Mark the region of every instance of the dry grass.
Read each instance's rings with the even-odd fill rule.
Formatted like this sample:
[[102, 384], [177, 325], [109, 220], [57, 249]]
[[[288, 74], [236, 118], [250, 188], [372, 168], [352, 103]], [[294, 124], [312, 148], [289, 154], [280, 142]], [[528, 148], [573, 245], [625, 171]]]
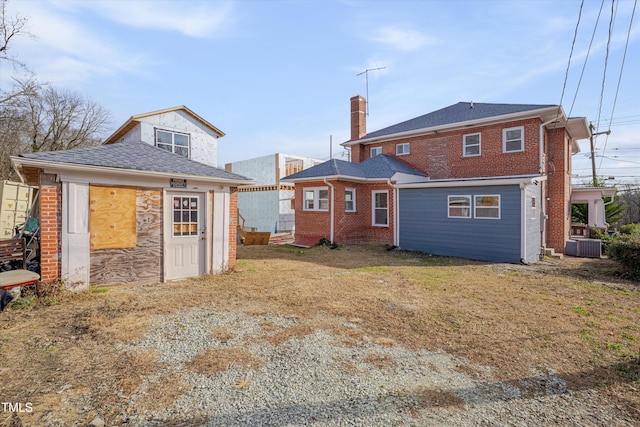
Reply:
[[[639, 421], [640, 295], [638, 285], [617, 279], [617, 266], [608, 260], [570, 259], [524, 266], [484, 263], [387, 250], [380, 246], [299, 249], [285, 246], [239, 247], [237, 268], [233, 273], [187, 281], [152, 285], [131, 285], [111, 287], [108, 291], [56, 296], [15, 311], [9, 308], [0, 315], [0, 353], [3, 357], [0, 391], [3, 401], [32, 402], [35, 412], [21, 416], [25, 425], [41, 425], [48, 411], [71, 424], [81, 419], [83, 396], [89, 396], [105, 420], [112, 423], [128, 404], [128, 394], [145, 391], [148, 401], [140, 400], [141, 405], [152, 406], [180, 396], [190, 386], [164, 371], [154, 353], [131, 353], [117, 350], [117, 345], [141, 340], [158, 316], [201, 305], [226, 310], [240, 310], [248, 314], [272, 313], [297, 320], [288, 329], [263, 321], [264, 338], [275, 346], [293, 337], [303, 338], [318, 329], [331, 330], [338, 345], [357, 346], [365, 335], [383, 345], [446, 351], [492, 368], [496, 379], [515, 383], [531, 379], [536, 373], [553, 371], [575, 391], [594, 388]], [[212, 375], [233, 363], [254, 370], [261, 363], [241, 346], [205, 352], [190, 361], [187, 368]], [[420, 405], [459, 405], [458, 397], [438, 390], [415, 390]], [[221, 328], [211, 330], [212, 337], [223, 343], [234, 339], [233, 331]], [[383, 355], [372, 354], [367, 363], [384, 368], [388, 362]], [[239, 380], [236, 388], [243, 389], [249, 385], [249, 378]]]
[[192, 359], [187, 365], [189, 369], [202, 374], [213, 375], [219, 372], [225, 371], [235, 366], [240, 366], [247, 369], [258, 369], [262, 366], [263, 362], [255, 357], [247, 350], [243, 348], [226, 348], [222, 349], [210, 349]]

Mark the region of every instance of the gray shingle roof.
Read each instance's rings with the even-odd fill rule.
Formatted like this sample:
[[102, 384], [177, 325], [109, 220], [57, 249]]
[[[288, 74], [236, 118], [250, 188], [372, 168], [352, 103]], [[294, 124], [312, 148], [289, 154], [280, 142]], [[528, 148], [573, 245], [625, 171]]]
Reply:
[[241, 181], [252, 181], [252, 179], [211, 166], [177, 155], [142, 142], [120, 142], [112, 144], [66, 150], [29, 153], [23, 154], [18, 157], [41, 161], [122, 169], [129, 170], [170, 173], [182, 176], [194, 176]]
[[340, 176], [364, 179], [387, 179], [392, 177], [396, 173], [402, 173], [424, 177], [425, 175], [393, 157], [384, 154], [375, 156], [360, 163], [351, 162], [335, 159], [330, 160], [299, 172], [288, 176], [282, 179], [294, 181], [299, 179], [318, 178], [333, 176]]
[[470, 102], [460, 102], [441, 109], [394, 125], [369, 133], [362, 137], [361, 140], [415, 130], [489, 118], [558, 106], [554, 105], [512, 104], [473, 103], [473, 109]]

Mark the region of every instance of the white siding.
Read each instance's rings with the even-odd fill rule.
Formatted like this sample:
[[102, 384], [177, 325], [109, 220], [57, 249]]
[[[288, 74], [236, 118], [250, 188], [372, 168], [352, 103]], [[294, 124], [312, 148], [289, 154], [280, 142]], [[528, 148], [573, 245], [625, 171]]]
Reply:
[[217, 167], [217, 140], [215, 132], [200, 123], [186, 113], [179, 111], [174, 111], [166, 113], [142, 118], [139, 125], [126, 134], [121, 141], [141, 141], [153, 145], [155, 144], [155, 129], [166, 130], [190, 134], [191, 154], [191, 159], [212, 166]]

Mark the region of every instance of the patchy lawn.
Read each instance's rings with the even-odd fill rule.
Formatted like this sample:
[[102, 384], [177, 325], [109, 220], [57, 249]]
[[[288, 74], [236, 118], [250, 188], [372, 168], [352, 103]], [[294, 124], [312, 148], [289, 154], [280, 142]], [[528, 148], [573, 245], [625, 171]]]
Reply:
[[[141, 340], [156, 317], [199, 305], [250, 314], [273, 313], [306, 321], [269, 336], [274, 346], [294, 336], [303, 337], [318, 328], [329, 329], [346, 345], [357, 345], [365, 334], [381, 345], [399, 345], [412, 349], [442, 350], [492, 368], [500, 381], [524, 384], [534, 372], [554, 372], [572, 390], [596, 389], [633, 420], [640, 420], [640, 284], [620, 280], [617, 266], [609, 260], [577, 259], [546, 261], [530, 266], [485, 263], [384, 249], [376, 245], [302, 249], [288, 246], [255, 246], [238, 248], [238, 266], [233, 273], [165, 284], [116, 286], [73, 295], [59, 294], [38, 300], [26, 299], [13, 303], [0, 316], [0, 352], [2, 359], [0, 390], [1, 402], [19, 402], [33, 409], [19, 413], [24, 425], [44, 425], [52, 418], [65, 420], [69, 424], [90, 422], [97, 411], [111, 423], [117, 424], [128, 395], [136, 391], [146, 379], [146, 399], [140, 399], [139, 405], [166, 405], [190, 387], [166, 369], [157, 354], [125, 351], [126, 344]], [[261, 363], [245, 352], [206, 351], [189, 363], [191, 370], [224, 370], [231, 363], [257, 367]], [[233, 338], [233, 331], [219, 327], [210, 332], [219, 341]], [[530, 380], [530, 393], [534, 395], [542, 385]], [[370, 363], [383, 365], [390, 362], [380, 357]], [[345, 322], [359, 325], [358, 329], [344, 327]], [[93, 405], [86, 407], [86, 396], [90, 396]], [[8, 415], [0, 411], [0, 425]], [[460, 365], [461, 371], [474, 369]]]

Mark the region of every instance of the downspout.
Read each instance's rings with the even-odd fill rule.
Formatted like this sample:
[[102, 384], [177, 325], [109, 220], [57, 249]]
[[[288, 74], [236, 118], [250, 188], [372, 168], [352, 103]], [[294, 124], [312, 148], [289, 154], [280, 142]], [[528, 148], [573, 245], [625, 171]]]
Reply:
[[603, 203], [604, 217], [604, 223], [607, 227], [607, 231], [610, 225], [610, 224], [606, 222], [606, 206], [609, 205], [615, 201], [615, 193], [616, 195], [615, 191], [614, 194], [612, 196], [610, 201], [605, 203]]
[[[547, 181], [545, 180], [540, 184], [542, 185], [541, 192], [541, 255], [541, 259], [544, 255], [544, 252], [546, 248], [546, 221], [547, 217], [546, 210], [546, 199]], [[539, 174], [544, 176], [544, 127], [550, 124], [558, 121], [557, 116], [556, 118], [542, 123], [539, 129]]]
[[335, 187], [329, 182], [328, 181], [326, 177], [324, 179], [324, 183], [331, 187], [330, 213], [330, 240], [331, 244], [334, 244], [334, 228], [335, 208], [335, 202], [334, 204], [335, 196]]
[[398, 216], [399, 210], [398, 188], [392, 183], [389, 177], [387, 180], [387, 185], [392, 188], [392, 192], [394, 204], [393, 215], [394, 219], [393, 224], [393, 245], [399, 248], [399, 220]]
[[521, 256], [520, 261], [522, 264], [526, 264], [527, 252], [527, 236], [526, 227], [527, 223], [526, 200], [526, 185], [521, 183], [520, 185], [521, 195]]

